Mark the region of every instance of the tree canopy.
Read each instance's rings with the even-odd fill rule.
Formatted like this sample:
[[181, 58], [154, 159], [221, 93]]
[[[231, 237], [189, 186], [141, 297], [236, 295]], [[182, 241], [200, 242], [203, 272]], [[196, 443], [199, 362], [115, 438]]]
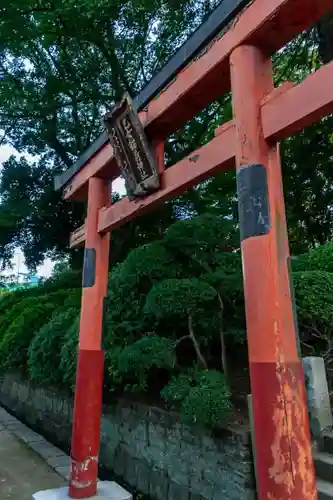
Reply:
[[[154, 0], [81, 0], [74, 1], [54, 0], [14, 0], [9, 4], [0, 8], [0, 144], [11, 144], [20, 152], [32, 155], [32, 160], [12, 157], [2, 165], [0, 184], [0, 259], [4, 265], [9, 262], [15, 247], [20, 246], [25, 254], [28, 266], [32, 268], [47, 255], [57, 258], [67, 254], [69, 233], [83, 222], [84, 207], [80, 204], [64, 202], [60, 194], [53, 191], [52, 175], [71, 165], [101, 132], [101, 117], [126, 89], [134, 97], [219, 2], [219, 0], [173, 0], [158, 2]], [[286, 202], [292, 249], [303, 252], [308, 247], [328, 240], [332, 235], [332, 213], [330, 205], [332, 198], [332, 116], [285, 141], [282, 150]], [[203, 183], [170, 202], [157, 211], [118, 230], [113, 236], [112, 263], [122, 261], [131, 249], [162, 235], [170, 224], [176, 220], [209, 212], [229, 216], [237, 228], [237, 216], [234, 173], [225, 173]], [[332, 15], [328, 15], [315, 27], [288, 44], [274, 59], [276, 83], [289, 79], [297, 81], [332, 58]], [[168, 138], [166, 146], [167, 164], [171, 164], [210, 139], [216, 126], [232, 117], [230, 94], [221, 97]]]

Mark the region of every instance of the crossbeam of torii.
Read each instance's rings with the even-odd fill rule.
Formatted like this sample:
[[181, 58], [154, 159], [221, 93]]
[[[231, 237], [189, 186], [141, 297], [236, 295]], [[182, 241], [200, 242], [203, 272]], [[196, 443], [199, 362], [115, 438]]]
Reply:
[[[218, 36], [199, 53], [188, 51], [187, 57], [195, 55], [185, 66], [181, 56], [168, 73], [176, 75], [161, 91], [159, 86], [165, 79], [163, 73], [138, 101], [139, 118], [155, 151], [161, 182], [160, 189], [145, 197], [131, 201], [125, 198], [111, 206], [110, 185], [120, 173], [105, 133], [76, 164], [56, 179], [56, 187], [64, 190], [64, 199], [87, 199], [87, 217], [84, 225], [71, 236], [71, 247], [86, 244], [72, 446], [72, 471], [70, 481], [70, 495], [76, 499], [91, 496], [96, 490], [103, 365], [103, 353], [101, 349], [103, 302], [107, 289], [109, 245], [109, 232], [191, 186], [220, 171], [236, 167], [249, 355], [254, 422], [258, 496], [260, 500], [315, 499], [317, 495], [313, 465], [303, 375], [297, 347], [289, 270], [289, 253], [282, 185], [278, 141], [333, 112], [333, 62], [324, 66], [296, 86], [289, 82], [276, 89], [272, 79], [271, 56], [303, 30], [309, 27], [333, 7], [333, 0], [254, 0], [229, 26], [222, 36]], [[171, 167], [164, 171], [164, 139], [216, 98], [231, 89], [234, 115], [233, 120], [216, 129], [214, 139]], [[234, 11], [229, 7], [214, 26], [214, 33], [233, 17]], [[202, 45], [197, 41], [197, 49], [211, 38], [200, 33]], [[246, 2], [237, 1], [236, 8], [242, 7]]]

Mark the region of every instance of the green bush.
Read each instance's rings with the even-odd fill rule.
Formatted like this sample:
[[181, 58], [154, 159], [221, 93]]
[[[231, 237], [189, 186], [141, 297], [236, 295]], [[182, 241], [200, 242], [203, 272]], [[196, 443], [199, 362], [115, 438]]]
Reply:
[[74, 320], [72, 324], [67, 330], [63, 339], [63, 344], [61, 348], [60, 355], [60, 367], [59, 367], [63, 383], [67, 388], [72, 389], [75, 384], [75, 380], [77, 360], [79, 333], [80, 317], [78, 316]]
[[22, 309], [21, 313], [17, 316], [12, 315], [10, 325], [3, 335], [0, 344], [0, 365], [2, 370], [10, 371], [26, 369], [28, 348], [35, 334], [51, 317], [57, 305], [49, 302], [45, 303], [38, 298], [32, 298], [21, 302]]
[[74, 289], [76, 288], [68, 290], [67, 296], [64, 301], [64, 309], [70, 309], [72, 308], [77, 310], [78, 311], [80, 310], [81, 304], [82, 289], [80, 288]]
[[181, 403], [188, 395], [191, 389], [191, 388], [195, 386], [195, 372], [188, 372], [186, 373], [181, 373], [172, 377], [169, 383], [163, 388], [161, 392], [161, 396], [170, 403], [174, 404]]
[[132, 392], [140, 392], [147, 389], [148, 378], [154, 374], [159, 370], [166, 370], [172, 372], [176, 363], [173, 342], [169, 339], [153, 335], [149, 335], [126, 347], [117, 355], [117, 359], [109, 366], [110, 383], [125, 385], [125, 390]]
[[61, 348], [63, 344], [66, 331], [71, 328], [78, 311], [74, 309], [70, 309], [59, 314], [55, 313], [49, 322], [42, 326], [33, 339], [30, 345], [28, 353], [28, 365], [29, 373], [31, 378], [44, 384], [61, 384], [63, 377], [60, 369], [61, 355]]
[[[15, 297], [15, 302], [9, 303], [7, 308], [0, 316], [0, 345], [2, 340], [6, 334], [11, 324], [19, 318], [22, 313], [26, 310], [34, 307], [37, 303], [42, 305], [46, 303], [47, 299], [44, 297], [38, 297], [31, 296], [24, 294], [25, 295]], [[1, 365], [1, 359], [0, 362]]]
[[293, 279], [298, 316], [302, 335], [306, 337], [313, 332], [331, 337], [333, 333], [332, 327], [333, 323], [333, 273], [322, 271], [309, 271], [293, 273]]
[[167, 279], [154, 286], [151, 290], [146, 299], [145, 308], [145, 313], [160, 319], [172, 316], [178, 316], [185, 317], [189, 314], [201, 312], [203, 311], [207, 303], [217, 302], [217, 295], [216, 290], [209, 285], [206, 281], [195, 278], [188, 279]]
[[26, 292], [26, 291], [19, 290], [17, 291], [9, 292], [1, 294], [0, 299], [0, 323], [1, 323], [3, 315], [7, 313], [10, 309], [22, 299], [27, 297], [28, 296]]
[[308, 269], [312, 271], [320, 271], [333, 272], [333, 242], [329, 242], [329, 243], [319, 246], [309, 251], [308, 256]]
[[[30, 290], [18, 293], [14, 292], [13, 293], [14, 298], [7, 302], [7, 306], [4, 312], [0, 313], [0, 343], [7, 333], [9, 328], [20, 316], [23, 313], [27, 310], [34, 307], [37, 303], [40, 306], [49, 304], [51, 309], [61, 311], [59, 310], [67, 308], [66, 299], [67, 301], [70, 291], [68, 290], [60, 290], [48, 294], [40, 295], [38, 291], [37, 295]], [[46, 317], [44, 322], [47, 322], [51, 317]], [[34, 290], [38, 290], [37, 286]]]
[[291, 266], [293, 273], [296, 272], [306, 271], [309, 270], [309, 255], [307, 254], [301, 254], [303, 255], [292, 256], [291, 259]]
[[292, 263], [292, 270], [295, 272], [316, 271], [320, 271], [333, 272], [333, 242], [329, 242], [312, 249], [307, 253], [300, 255], [294, 256], [293, 255], [291, 259]]
[[67, 269], [62, 272], [52, 276], [43, 282], [40, 286], [44, 291], [44, 293], [50, 292], [55, 290], [73, 288], [82, 288], [82, 270], [77, 270]]
[[148, 331], [153, 331], [153, 325], [147, 319], [143, 313], [143, 308], [146, 296], [154, 283], [158, 283], [163, 279], [169, 276], [176, 276], [178, 267], [170, 254], [161, 243], [157, 241], [133, 250], [128, 256], [125, 261], [113, 268], [110, 274], [109, 284], [108, 301], [109, 305], [106, 320], [106, 336], [105, 340], [108, 345], [114, 345], [115, 337], [121, 344], [125, 338], [127, 342], [133, 342], [139, 339]]
[[170, 402], [175, 403], [180, 403], [180, 412], [183, 422], [204, 425], [213, 428], [217, 428], [228, 420], [232, 409], [231, 398], [231, 394], [223, 374], [212, 370], [200, 371], [195, 374], [181, 374], [177, 377], [174, 377], [166, 387], [161, 391], [161, 395]]
[[163, 241], [166, 247], [172, 249], [176, 255], [187, 256], [186, 268], [191, 271], [191, 275], [205, 266], [211, 267], [216, 265], [216, 259], [225, 252], [229, 252], [239, 245], [239, 237], [233, 221], [225, 218], [210, 214], [203, 214], [193, 218], [184, 220], [180, 220], [171, 225], [164, 236]]
[[231, 401], [231, 394], [224, 377], [222, 373], [214, 371], [209, 371], [202, 373], [197, 377], [197, 383], [196, 387], [192, 388], [189, 393], [183, 401], [181, 405], [181, 414], [185, 422], [202, 424], [210, 427], [215, 428], [226, 422], [229, 417], [232, 408]]

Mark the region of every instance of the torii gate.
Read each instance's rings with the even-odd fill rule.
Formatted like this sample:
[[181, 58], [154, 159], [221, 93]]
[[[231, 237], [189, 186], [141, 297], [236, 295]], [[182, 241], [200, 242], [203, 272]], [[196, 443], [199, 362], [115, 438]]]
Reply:
[[[103, 377], [103, 353], [101, 346], [103, 303], [107, 288], [110, 231], [217, 172], [236, 167], [250, 370], [254, 420], [254, 437], [259, 500], [317, 499], [303, 374], [297, 347], [290, 283], [288, 242], [282, 184], [278, 141], [297, 132], [333, 111], [333, 62], [326, 65], [297, 85], [289, 82], [275, 89], [272, 77], [271, 56], [290, 40], [333, 8], [333, 0], [254, 0], [237, 18], [223, 35], [218, 37], [184, 67], [184, 52], [186, 64], [203, 41], [207, 42], [213, 35], [199, 30], [190, 41], [152, 81], [135, 100], [141, 122], [150, 141], [155, 148], [161, 183], [160, 189], [145, 197], [131, 201], [127, 198], [110, 205], [110, 186], [119, 173], [107, 135], [103, 134], [74, 166], [56, 179], [56, 188], [64, 188], [64, 199], [87, 199], [87, 217], [84, 225], [71, 236], [71, 248], [86, 243], [72, 444], [72, 466], [69, 493], [72, 498], [88, 498], [96, 493], [97, 470], [100, 434], [101, 400]], [[231, 89], [234, 119], [216, 129], [214, 139], [164, 172], [164, 139], [216, 98]], [[221, 3], [219, 23], [215, 22], [213, 29], [224, 27], [247, 1], [236, 0], [231, 8], [229, 1]], [[158, 91], [177, 68], [175, 78], [156, 96]]]

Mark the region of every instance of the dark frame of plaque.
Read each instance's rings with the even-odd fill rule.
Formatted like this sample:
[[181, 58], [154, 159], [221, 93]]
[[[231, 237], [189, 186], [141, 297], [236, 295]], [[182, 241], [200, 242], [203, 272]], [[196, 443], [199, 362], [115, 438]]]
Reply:
[[109, 140], [113, 148], [115, 160], [124, 179], [128, 197], [131, 201], [136, 198], [145, 196], [159, 189], [160, 185], [160, 178], [156, 162], [154, 156], [150, 150], [148, 141], [138, 115], [133, 106], [132, 101], [128, 93], [125, 93], [120, 102], [115, 105], [112, 110], [104, 116], [104, 123], [109, 136]]

